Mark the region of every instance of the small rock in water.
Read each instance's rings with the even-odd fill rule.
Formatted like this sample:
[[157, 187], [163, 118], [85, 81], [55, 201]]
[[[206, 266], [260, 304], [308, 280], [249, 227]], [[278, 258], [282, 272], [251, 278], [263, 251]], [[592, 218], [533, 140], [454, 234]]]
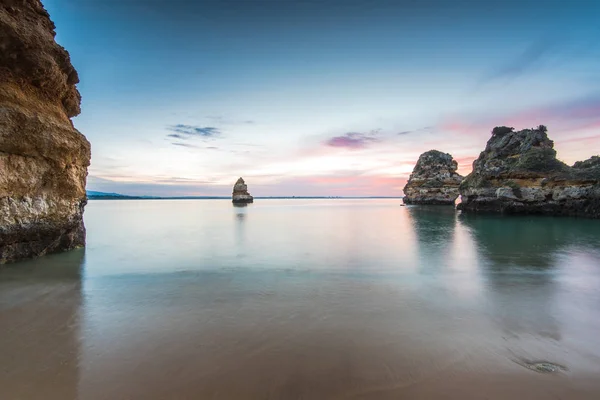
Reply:
[[562, 366], [548, 362], [538, 362], [536, 363], [531, 363], [527, 364], [527, 367], [537, 372], [544, 373], [554, 373], [558, 372], [562, 370], [566, 370], [566, 368]]
[[240, 177], [234, 186], [232, 196], [232, 203], [242, 204], [253, 203], [253, 198], [248, 191], [244, 180]]

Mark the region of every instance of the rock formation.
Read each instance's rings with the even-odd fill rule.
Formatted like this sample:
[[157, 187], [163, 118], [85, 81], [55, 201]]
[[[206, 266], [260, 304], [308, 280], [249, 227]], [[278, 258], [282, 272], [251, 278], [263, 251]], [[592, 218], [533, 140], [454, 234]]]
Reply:
[[244, 180], [240, 177], [234, 186], [232, 196], [232, 203], [253, 203], [253, 198], [248, 191]]
[[0, 264], [21, 259], [70, 249], [85, 245], [85, 231], [82, 216], [86, 202], [85, 185], [90, 156], [90, 145], [83, 135], [74, 128], [70, 118], [80, 113], [80, 96], [75, 86], [79, 81], [77, 73], [71, 64], [69, 53], [55, 42], [54, 25], [39, 0], [2, 0], [0, 4]]
[[585, 161], [577, 162], [572, 168], [557, 159], [552, 140], [548, 138], [545, 125], [534, 129], [527, 129], [515, 132], [512, 128], [498, 127], [494, 129], [485, 149], [473, 165], [473, 172], [465, 178], [460, 187], [462, 201], [458, 209], [468, 212], [479, 211], [488, 211], [508, 213], [523, 213], [578, 216], [600, 218], [600, 157], [595, 156]]
[[463, 177], [456, 173], [457, 167], [457, 163], [450, 154], [445, 153], [435, 150], [431, 150], [424, 153], [420, 156], [406, 185], [403, 190], [405, 195], [403, 199], [405, 204], [422, 204], [445, 205], [453, 205], [456, 199], [460, 194], [458, 189]]

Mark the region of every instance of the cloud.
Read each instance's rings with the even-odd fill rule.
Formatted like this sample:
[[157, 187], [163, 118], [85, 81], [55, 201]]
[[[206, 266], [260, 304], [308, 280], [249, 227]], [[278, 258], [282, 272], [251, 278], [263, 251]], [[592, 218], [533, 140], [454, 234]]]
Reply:
[[191, 148], [198, 148], [198, 146], [191, 144], [187, 143], [175, 142], [171, 142], [172, 145], [184, 147]]
[[[457, 142], [463, 143], [468, 147], [477, 143], [481, 146], [488, 140], [492, 129], [496, 126], [510, 126], [518, 130], [535, 127], [541, 124], [548, 127], [550, 137], [558, 147], [559, 155], [565, 162], [572, 162], [576, 160], [589, 157], [590, 152], [596, 152], [600, 145], [600, 136], [596, 133], [600, 126], [600, 93], [594, 93], [590, 95], [530, 108], [511, 113], [482, 115], [476, 118], [464, 115], [456, 115], [440, 122], [438, 126], [439, 131], [452, 135]], [[466, 170], [466, 165], [459, 169]], [[565, 154], [564, 149], [570, 149]]]
[[553, 50], [556, 50], [557, 41], [547, 37], [530, 44], [519, 56], [492, 72], [492, 73], [483, 79], [488, 82], [501, 79], [513, 79], [519, 77], [540, 64], [541, 60]]
[[[599, 31], [595, 29], [582, 35], [583, 32], [570, 32], [564, 29], [550, 32], [543, 37], [530, 43], [521, 54], [494, 69], [480, 80], [479, 85], [499, 80], [513, 80], [540, 68], [551, 68], [556, 71], [565, 64], [576, 62], [580, 63], [579, 70], [582, 64], [586, 64], [585, 59], [595, 60], [597, 56], [594, 50], [598, 47], [595, 39], [598, 35]], [[588, 71], [592, 73], [596, 68], [595, 64], [589, 64], [595, 69]]]
[[[170, 138], [182, 140], [187, 140], [192, 138], [201, 139], [205, 141], [220, 136], [221, 133], [219, 129], [215, 127], [206, 127], [182, 124], [168, 126], [167, 129], [176, 132], [174, 133], [167, 134], [167, 138]], [[191, 148], [198, 148], [199, 146], [183, 142], [171, 142], [172, 145]]]
[[520, 126], [524, 127], [542, 124], [547, 125], [551, 124], [563, 131], [575, 131], [598, 126], [600, 123], [600, 93], [556, 103], [534, 108], [528, 110], [504, 117], [505, 123], [515, 127]]
[[212, 116], [205, 116], [206, 119], [213, 122], [213, 123], [221, 125], [237, 125], [250, 124], [254, 124], [257, 123], [253, 120], [248, 119], [242, 120], [244, 119], [238, 119], [230, 117], [219, 115], [214, 115]]
[[180, 124], [172, 125], [167, 128], [168, 129], [182, 135], [192, 136], [195, 137], [210, 138], [220, 136], [221, 133], [219, 129], [215, 127], [204, 127], [192, 125]]
[[472, 156], [464, 156], [466, 157], [461, 157], [455, 158], [456, 163], [457, 161], [458, 167], [457, 172], [462, 175], [465, 176], [469, 174], [472, 170], [472, 165], [476, 157]]
[[185, 140], [189, 138], [185, 136], [180, 134], [168, 134], [167, 137], [169, 137], [179, 139], [183, 139]]
[[366, 134], [355, 132], [349, 132], [341, 136], [332, 137], [325, 142], [326, 145], [330, 147], [338, 147], [350, 149], [362, 149], [366, 148], [373, 143], [379, 141], [379, 138], [377, 136], [380, 130], [378, 129], [370, 132], [371, 133]]
[[434, 127], [432, 126], [427, 126], [425, 127], [413, 130], [403, 131], [397, 133], [398, 136], [407, 135], [412, 133], [425, 132], [434, 129]]
[[276, 184], [266, 185], [262, 185], [252, 184], [253, 192], [268, 196], [278, 195], [291, 196], [392, 196], [398, 197], [402, 195], [402, 189], [406, 182], [408, 177], [398, 177], [378, 175], [368, 175], [357, 173], [350, 174], [331, 174], [319, 176], [293, 177], [285, 177]]
[[[396, 177], [379, 175], [349, 174], [330, 174], [321, 176], [293, 177], [277, 175], [278, 179], [276, 184], [269, 184], [257, 182], [258, 178], [244, 175], [250, 186], [251, 193], [256, 196], [401, 196], [407, 177]], [[231, 183], [223, 184], [204, 179], [191, 179], [183, 177], [160, 177], [145, 181], [120, 181], [92, 176], [88, 176], [87, 189], [105, 192], [112, 192], [129, 195], [176, 196], [230, 196], [232, 187], [238, 175], [232, 175]]]

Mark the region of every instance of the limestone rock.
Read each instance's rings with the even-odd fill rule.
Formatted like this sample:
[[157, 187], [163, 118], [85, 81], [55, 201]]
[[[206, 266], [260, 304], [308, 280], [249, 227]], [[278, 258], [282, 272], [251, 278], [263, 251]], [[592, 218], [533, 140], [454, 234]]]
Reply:
[[55, 42], [54, 25], [39, 0], [3, 0], [0, 4], [0, 264], [82, 246], [85, 242], [85, 230], [82, 217], [86, 201], [85, 187], [90, 155], [90, 145], [83, 135], [74, 128], [70, 118], [80, 113], [80, 96], [75, 86], [79, 79], [66, 50]]
[[247, 186], [242, 178], [240, 177], [234, 186], [232, 196], [232, 203], [253, 203], [253, 198], [247, 190]]
[[436, 150], [431, 150], [424, 153], [420, 156], [406, 185], [403, 190], [405, 195], [403, 199], [405, 204], [423, 204], [446, 205], [453, 205], [456, 199], [460, 194], [458, 189], [463, 177], [456, 173], [457, 167], [457, 163], [450, 154], [441, 152]]
[[462, 201], [458, 208], [466, 212], [487, 211], [509, 213], [522, 213], [578, 216], [596, 218], [600, 218], [600, 157], [595, 156], [585, 161], [581, 161], [570, 167], [557, 159], [552, 140], [548, 139], [546, 126], [540, 126], [535, 129], [526, 129], [518, 131], [505, 127], [498, 127], [494, 129], [485, 149], [474, 163], [473, 172], [465, 178], [460, 187]]

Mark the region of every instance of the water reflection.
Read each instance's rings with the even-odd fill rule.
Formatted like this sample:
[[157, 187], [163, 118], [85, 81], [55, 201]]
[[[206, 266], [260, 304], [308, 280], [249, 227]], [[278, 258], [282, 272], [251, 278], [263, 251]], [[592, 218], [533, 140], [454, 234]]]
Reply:
[[244, 257], [245, 253], [245, 242], [246, 228], [245, 226], [247, 214], [247, 204], [243, 203], [234, 203], [235, 219], [236, 219], [235, 232], [237, 254], [237, 258]]
[[[600, 277], [599, 228], [597, 221], [457, 216], [451, 208], [399, 207], [393, 200], [264, 201], [249, 207], [231, 207], [228, 201], [164, 201], [93, 202], [86, 212], [89, 233], [84, 275], [81, 279], [82, 251], [47, 257], [0, 272], [0, 398], [88, 399], [249, 398], [471, 398], [473, 385], [500, 398], [541, 398], [558, 387], [565, 398], [575, 399], [600, 392], [600, 344], [597, 338]], [[545, 359], [569, 366], [569, 382], [587, 383], [590, 390], [579, 397], [559, 376], [545, 381], [511, 361], [514, 354], [533, 359]]]
[[433, 273], [444, 269], [452, 261], [449, 256], [453, 245], [456, 225], [456, 213], [453, 207], [435, 206], [411, 206], [406, 208], [411, 222], [412, 228], [416, 234], [419, 257], [419, 268], [421, 272], [428, 273]]
[[5, 266], [0, 272], [0, 352], [2, 359], [0, 366], [0, 397], [8, 399], [35, 399], [42, 398], [50, 400], [76, 399], [80, 372], [78, 366], [80, 327], [80, 308], [82, 304], [81, 287], [81, 271], [84, 260], [84, 249], [79, 249], [68, 253], [53, 255], [34, 260], [22, 262]]
[[586, 245], [598, 240], [598, 225], [593, 221], [564, 218], [526, 218], [468, 215], [461, 214], [458, 219], [471, 230], [474, 238], [480, 246], [480, 250], [492, 263], [487, 266], [491, 268], [498, 267], [504, 269], [514, 267], [546, 269], [553, 267], [556, 259], [556, 253], [572, 245]]
[[561, 338], [561, 328], [556, 319], [559, 311], [555, 300], [557, 293], [561, 288], [556, 278], [558, 253], [573, 244], [573, 240], [577, 241], [584, 240], [586, 236], [580, 220], [575, 226], [569, 219], [541, 218], [536, 219], [470, 215], [461, 215], [460, 220], [469, 230], [478, 247], [482, 275], [486, 281], [486, 305], [493, 318], [507, 335], [513, 336], [531, 334], [556, 340]]

